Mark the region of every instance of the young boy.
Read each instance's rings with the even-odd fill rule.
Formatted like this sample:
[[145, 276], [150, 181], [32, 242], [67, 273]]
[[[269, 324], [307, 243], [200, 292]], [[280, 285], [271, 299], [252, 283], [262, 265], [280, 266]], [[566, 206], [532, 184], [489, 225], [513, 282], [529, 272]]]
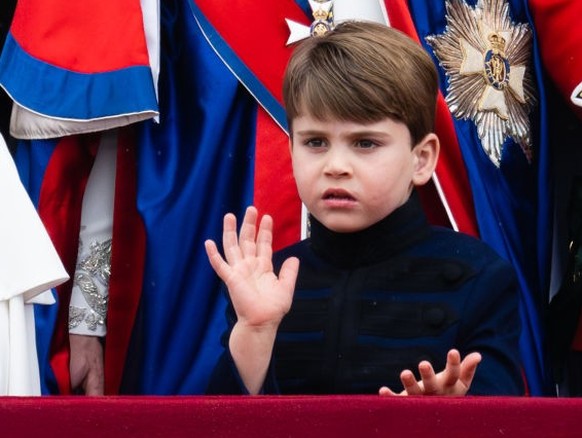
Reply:
[[519, 324], [517, 286], [511, 267], [482, 242], [454, 231], [429, 226], [413, 188], [429, 181], [437, 161], [440, 141], [432, 131], [437, 91], [437, 73], [432, 61], [420, 46], [396, 30], [371, 23], [345, 22], [322, 37], [309, 38], [295, 50], [284, 78], [284, 98], [290, 129], [290, 146], [294, 174], [300, 197], [310, 213], [311, 237], [272, 255], [272, 219], [264, 215], [256, 233], [257, 210], [249, 206], [237, 238], [235, 217], [230, 213], [224, 217], [224, 260], [213, 241], [205, 242], [210, 263], [228, 288], [233, 309], [226, 351], [214, 371], [208, 390], [213, 393], [235, 393], [330, 394], [334, 393], [427, 394], [524, 394], [518, 352]]

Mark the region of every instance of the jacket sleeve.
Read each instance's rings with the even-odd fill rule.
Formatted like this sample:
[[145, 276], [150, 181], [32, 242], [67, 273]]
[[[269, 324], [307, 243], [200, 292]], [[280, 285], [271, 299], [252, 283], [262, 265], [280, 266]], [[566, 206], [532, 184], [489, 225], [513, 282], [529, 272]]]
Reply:
[[482, 358], [469, 391], [470, 395], [525, 395], [524, 379], [519, 350], [520, 324], [518, 286], [513, 269], [502, 258], [487, 264], [477, 277], [473, 289], [466, 302], [460, 328], [460, 333], [463, 356], [471, 352], [480, 352]]

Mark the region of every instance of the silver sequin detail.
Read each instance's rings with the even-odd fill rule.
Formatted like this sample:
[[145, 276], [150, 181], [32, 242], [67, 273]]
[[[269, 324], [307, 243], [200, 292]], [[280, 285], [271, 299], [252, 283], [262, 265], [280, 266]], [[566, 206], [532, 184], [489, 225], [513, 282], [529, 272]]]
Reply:
[[72, 306], [69, 307], [69, 329], [75, 328], [83, 322], [87, 323], [87, 328], [92, 331], [96, 330], [98, 325], [104, 325], [107, 313], [108, 300], [108, 296], [100, 293], [99, 287], [96, 282], [100, 283], [105, 290], [109, 285], [111, 262], [111, 249], [112, 239], [102, 242], [92, 242], [90, 248], [89, 254], [78, 262], [77, 269], [74, 279], [75, 286], [78, 287], [89, 307], [89, 309]]
[[92, 242], [90, 246], [90, 254], [78, 262], [77, 270], [88, 272], [93, 277], [100, 281], [104, 286], [108, 286], [110, 277], [111, 261], [111, 255], [112, 239], [109, 239], [103, 242]]
[[84, 308], [80, 308], [75, 306], [69, 306], [69, 330], [75, 328], [81, 324], [84, 319], [88, 309]]

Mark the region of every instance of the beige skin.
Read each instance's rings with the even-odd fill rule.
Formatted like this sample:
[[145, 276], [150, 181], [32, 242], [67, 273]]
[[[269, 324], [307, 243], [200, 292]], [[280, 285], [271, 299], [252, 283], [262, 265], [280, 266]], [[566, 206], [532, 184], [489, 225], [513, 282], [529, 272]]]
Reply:
[[[294, 175], [301, 199], [312, 214], [329, 229], [338, 232], [355, 232], [373, 225], [406, 202], [414, 186], [425, 184], [431, 177], [435, 169], [439, 151], [438, 137], [430, 133], [412, 148], [410, 134], [406, 125], [388, 118], [376, 123], [364, 124], [334, 120], [318, 120], [307, 114], [294, 119], [290, 146]], [[272, 353], [277, 330], [282, 319], [290, 308], [300, 261], [293, 257], [284, 261], [278, 277], [273, 273], [272, 258], [272, 218], [266, 214], [261, 220], [257, 231], [258, 211], [250, 206], [246, 212], [238, 236], [236, 218], [230, 213], [224, 216], [223, 244], [225, 259], [221, 256], [215, 243], [209, 239], [205, 245], [210, 264], [227, 286], [237, 317], [229, 341], [229, 348], [240, 375], [250, 394], [257, 394], [262, 388]], [[471, 353], [462, 360], [457, 350], [448, 352], [445, 369], [437, 374], [429, 362], [424, 361], [418, 364], [421, 380], [417, 382], [411, 370], [403, 370], [400, 377], [405, 390], [398, 394], [385, 387], [379, 388], [379, 395], [464, 395], [468, 391], [481, 357], [479, 353]]]
[[94, 336], [69, 334], [70, 352], [70, 363], [69, 367], [70, 371], [71, 386], [74, 391], [81, 390], [85, 395], [96, 396], [104, 394], [104, 376], [103, 353], [103, 348], [99, 338]]

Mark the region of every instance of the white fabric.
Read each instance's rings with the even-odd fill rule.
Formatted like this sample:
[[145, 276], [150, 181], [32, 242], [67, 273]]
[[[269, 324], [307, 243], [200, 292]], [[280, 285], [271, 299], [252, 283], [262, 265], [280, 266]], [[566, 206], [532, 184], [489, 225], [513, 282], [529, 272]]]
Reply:
[[580, 82], [574, 89], [571, 95], [571, 102], [580, 107], [582, 107], [582, 82]]
[[19, 178], [15, 165], [3, 139], [0, 136], [0, 341], [0, 395], [40, 395], [40, 388], [36, 347], [33, 302], [50, 304], [55, 301], [49, 289], [65, 281], [69, 278], [35, 209]]
[[14, 102], [13, 104], [10, 125], [10, 132], [13, 137], [21, 139], [41, 139], [56, 138], [68, 135], [97, 132], [101, 131], [125, 126], [159, 116], [156, 111], [146, 111], [139, 113], [121, 115], [89, 120], [81, 120], [61, 119], [36, 113]]
[[[79, 239], [78, 262], [90, 254], [91, 243], [97, 242], [102, 243], [112, 238], [117, 146], [117, 130], [103, 132], [97, 154], [88, 180], [83, 199], [81, 218], [81, 229]], [[77, 326], [69, 329], [69, 333], [96, 336], [106, 336], [106, 326], [99, 324], [94, 330], [90, 329], [86, 323], [83, 322]], [[91, 309], [75, 280], [72, 290], [70, 305], [79, 308], [85, 309], [90, 313]], [[100, 295], [108, 296], [108, 285], [104, 285], [95, 278], [94, 283]]]
[[360, 20], [377, 22], [383, 24], [390, 25], [388, 16], [386, 12], [384, 1], [380, 0], [360, 0], [356, 1], [350, 0], [334, 0], [333, 8], [334, 18], [334, 22], [337, 24], [343, 21], [350, 20]]

